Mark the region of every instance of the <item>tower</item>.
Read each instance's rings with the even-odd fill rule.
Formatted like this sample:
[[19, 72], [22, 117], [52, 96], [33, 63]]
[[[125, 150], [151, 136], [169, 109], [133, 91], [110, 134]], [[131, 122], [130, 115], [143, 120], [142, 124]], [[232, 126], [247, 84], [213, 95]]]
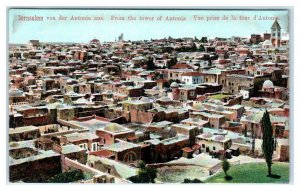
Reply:
[[281, 34], [281, 28], [277, 20], [277, 18], [271, 27], [271, 41], [273, 45], [273, 46], [278, 47], [280, 46]]
[[123, 40], [124, 36], [122, 32], [121, 34], [118, 38], [119, 43], [120, 42], [123, 42], [124, 38]]

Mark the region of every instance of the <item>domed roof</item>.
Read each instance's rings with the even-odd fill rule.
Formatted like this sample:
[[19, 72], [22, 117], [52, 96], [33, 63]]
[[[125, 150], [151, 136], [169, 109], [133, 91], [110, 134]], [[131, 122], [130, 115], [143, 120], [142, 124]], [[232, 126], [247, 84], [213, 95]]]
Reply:
[[265, 40], [262, 45], [265, 46], [272, 46], [272, 44], [270, 40]]
[[150, 99], [146, 97], [143, 97], [139, 100], [145, 102], [150, 102]]
[[67, 80], [67, 84], [70, 84], [78, 82], [74, 79], [71, 78]]
[[125, 128], [120, 125], [115, 123], [112, 123], [104, 127], [104, 130], [111, 132], [120, 132], [125, 130]]
[[192, 121], [197, 122], [201, 121], [200, 120], [199, 118], [192, 118]]
[[205, 110], [205, 107], [200, 103], [196, 103], [194, 104], [193, 105], [193, 109], [198, 110]]
[[221, 141], [225, 139], [226, 138], [222, 135], [216, 135], [214, 138], [214, 140], [219, 141]]
[[274, 88], [273, 82], [269, 80], [266, 80], [263, 84], [263, 88]]
[[217, 105], [222, 105], [223, 107], [223, 102], [220, 100], [216, 100], [213, 102]]
[[159, 87], [157, 86], [155, 86], [151, 89], [154, 90], [159, 90]]
[[165, 96], [164, 96], [160, 98], [160, 101], [171, 101], [171, 99], [169, 97]]
[[202, 134], [203, 137], [208, 138], [212, 137], [213, 136], [210, 132], [206, 132]]
[[101, 94], [112, 94], [114, 93], [110, 90], [106, 90], [108, 91], [105, 91]]
[[219, 105], [214, 109], [217, 111], [221, 111], [219, 112], [224, 111], [224, 106], [220, 105]]
[[172, 82], [170, 86], [171, 88], [175, 88], [179, 87], [178, 83], [176, 82]]
[[81, 98], [75, 101], [74, 102], [74, 103], [81, 104], [86, 104], [90, 103], [87, 99], [83, 98]]
[[23, 91], [16, 89], [12, 89], [10, 90], [9, 91], [9, 97], [18, 97], [23, 96]]

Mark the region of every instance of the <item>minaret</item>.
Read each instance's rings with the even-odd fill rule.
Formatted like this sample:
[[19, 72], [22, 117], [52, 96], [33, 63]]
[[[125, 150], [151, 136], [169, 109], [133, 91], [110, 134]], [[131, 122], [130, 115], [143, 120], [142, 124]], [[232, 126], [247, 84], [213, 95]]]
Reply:
[[273, 46], [278, 47], [280, 46], [281, 34], [281, 28], [277, 20], [278, 19], [276, 19], [271, 28], [271, 41], [273, 45]]

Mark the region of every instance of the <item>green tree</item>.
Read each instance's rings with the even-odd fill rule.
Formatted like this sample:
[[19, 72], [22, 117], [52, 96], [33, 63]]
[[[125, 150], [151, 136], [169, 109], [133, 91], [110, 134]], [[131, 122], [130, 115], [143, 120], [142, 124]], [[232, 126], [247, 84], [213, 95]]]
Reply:
[[177, 63], [177, 58], [175, 57], [171, 57], [171, 59], [167, 62], [166, 67], [169, 69]]
[[68, 171], [58, 174], [51, 178], [48, 182], [51, 183], [68, 183], [73, 182], [84, 179], [84, 175], [82, 171], [75, 169], [77, 170], [72, 170]]
[[228, 171], [230, 167], [230, 163], [228, 162], [226, 158], [222, 161], [222, 168], [225, 174], [225, 178], [229, 177], [227, 173], [227, 171]]
[[205, 43], [207, 43], [208, 42], [207, 37], [202, 37], [200, 41], [200, 42]]
[[154, 65], [153, 58], [152, 57], [148, 57], [146, 64], [146, 69], [149, 70], [155, 70], [156, 68], [155, 63]]
[[184, 179], [184, 182], [182, 183], [202, 183], [204, 182], [198, 179]]
[[256, 78], [255, 80], [254, 78], [253, 93], [254, 95], [252, 96], [258, 96], [259, 91], [262, 87], [263, 83], [264, 83], [265, 79], [261, 78]]
[[274, 144], [273, 131], [271, 123], [269, 114], [267, 110], [266, 110], [263, 116], [261, 121], [263, 136], [262, 149], [265, 160], [267, 164], [268, 170], [268, 172], [267, 176], [271, 176], [272, 174], [271, 169], [272, 163], [272, 159], [274, 148]]
[[139, 161], [138, 166], [138, 172], [137, 176], [131, 177], [130, 176], [129, 180], [135, 183], [154, 183], [154, 181], [157, 176], [157, 171], [156, 169], [151, 167], [147, 167], [144, 161]]
[[198, 51], [202, 52], [205, 51], [205, 48], [203, 44], [201, 44], [198, 49]]

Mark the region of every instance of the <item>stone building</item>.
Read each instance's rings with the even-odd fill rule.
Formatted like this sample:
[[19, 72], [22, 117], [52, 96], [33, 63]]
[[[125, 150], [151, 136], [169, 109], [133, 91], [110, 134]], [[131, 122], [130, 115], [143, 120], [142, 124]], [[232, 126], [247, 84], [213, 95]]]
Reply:
[[107, 145], [114, 144], [116, 141], [116, 139], [120, 139], [125, 140], [129, 137], [131, 137], [135, 135], [134, 131], [127, 128], [121, 125], [115, 123], [111, 123], [102, 128], [100, 128], [96, 130], [96, 134], [99, 138], [102, 144]]
[[231, 139], [224, 137], [226, 136], [220, 135], [214, 135], [208, 132], [204, 132], [206, 133], [201, 134], [196, 137], [196, 143], [201, 146], [201, 151], [204, 152], [208, 152], [206, 153], [212, 152], [225, 151], [230, 148], [232, 143]]
[[103, 150], [107, 150], [111, 152], [115, 155], [115, 160], [130, 165], [136, 166], [139, 160], [141, 160], [141, 146], [136, 144], [131, 143], [124, 141], [120, 141], [117, 143], [115, 143], [102, 147]]

